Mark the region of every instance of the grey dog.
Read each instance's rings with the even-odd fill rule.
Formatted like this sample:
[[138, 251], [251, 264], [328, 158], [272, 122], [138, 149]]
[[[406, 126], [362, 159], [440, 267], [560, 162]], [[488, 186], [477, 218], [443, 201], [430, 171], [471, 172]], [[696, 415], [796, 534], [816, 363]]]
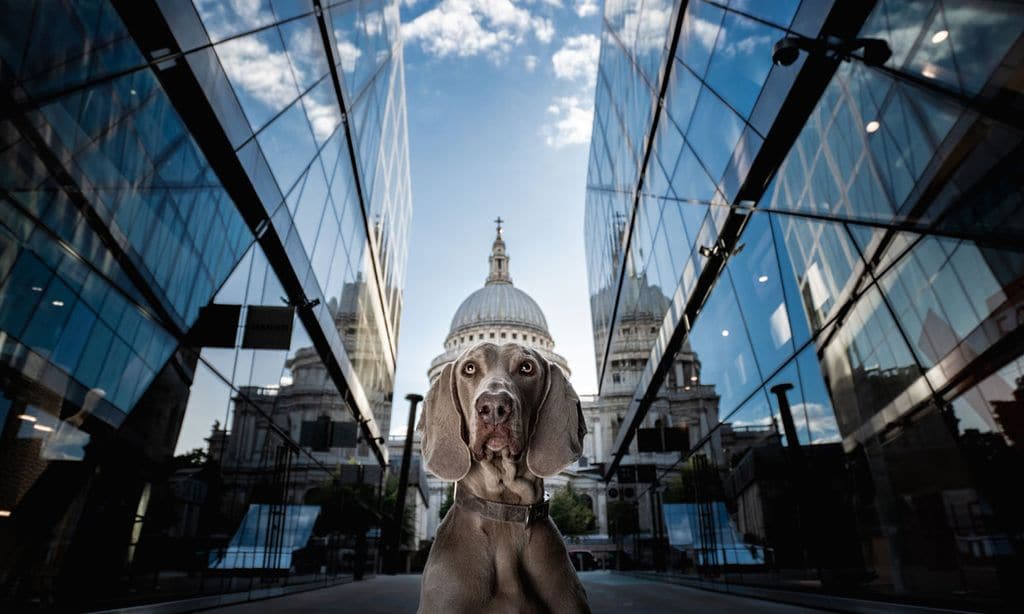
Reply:
[[579, 458], [586, 429], [578, 398], [562, 371], [533, 350], [516, 344], [497, 345], [486, 343], [471, 348], [444, 369], [429, 391], [419, 426], [422, 433], [422, 453], [428, 469], [442, 479], [457, 482], [455, 502], [438, 529], [423, 575], [419, 612], [549, 612], [568, 613], [589, 612], [585, 591], [571, 564], [559, 532], [547, 514], [543, 482]]

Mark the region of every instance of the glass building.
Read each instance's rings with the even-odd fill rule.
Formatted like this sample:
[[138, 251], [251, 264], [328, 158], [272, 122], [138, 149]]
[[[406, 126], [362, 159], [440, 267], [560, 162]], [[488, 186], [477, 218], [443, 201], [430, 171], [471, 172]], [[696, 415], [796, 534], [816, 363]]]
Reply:
[[[257, 0], [253, 2], [100, 0], [29, 2], [0, 1], [0, 460], [0, 610], [100, 608], [314, 581], [352, 570], [352, 553], [372, 551], [373, 519], [313, 512], [361, 496], [374, 503], [383, 481], [411, 205], [398, 0]], [[245, 566], [223, 563], [240, 543], [254, 552]]]
[[[597, 367], [602, 394], [620, 382], [621, 363], [614, 356], [637, 313], [662, 305], [627, 407], [619, 414], [603, 477], [613, 480], [624, 457], [637, 453], [636, 433], [655, 424], [650, 407], [666, 395], [680, 351], [699, 359], [692, 392], [717, 396], [717, 417], [688, 436], [695, 441], [638, 494], [697, 511], [666, 514], [648, 536], [655, 565], [704, 580], [977, 608], [1019, 603], [1024, 569], [1024, 403], [1024, 208], [1022, 196], [1024, 9], [1016, 2], [936, 0], [905, 1], [610, 0], [606, 1], [587, 188], [586, 239]], [[744, 563], [722, 551], [716, 535], [738, 536], [756, 557]], [[787, 37], [811, 50], [773, 65], [773, 44]], [[847, 43], [858, 38], [882, 39], [892, 56], [878, 58]], [[639, 288], [658, 288], [665, 300], [652, 302]]]

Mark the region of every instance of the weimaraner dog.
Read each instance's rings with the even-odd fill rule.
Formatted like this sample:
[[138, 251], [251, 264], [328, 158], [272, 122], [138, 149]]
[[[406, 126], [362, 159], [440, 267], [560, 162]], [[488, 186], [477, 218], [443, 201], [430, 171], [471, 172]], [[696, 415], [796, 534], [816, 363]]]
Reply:
[[440, 525], [423, 574], [419, 613], [490, 612], [551, 612], [561, 614], [590, 612], [585, 591], [573, 568], [558, 530], [547, 514], [543, 482], [579, 458], [586, 429], [578, 397], [560, 369], [532, 350], [516, 344], [497, 345], [486, 343], [471, 348], [445, 368], [429, 390], [419, 427], [422, 432], [422, 453], [428, 469], [442, 479], [456, 482], [455, 502]]

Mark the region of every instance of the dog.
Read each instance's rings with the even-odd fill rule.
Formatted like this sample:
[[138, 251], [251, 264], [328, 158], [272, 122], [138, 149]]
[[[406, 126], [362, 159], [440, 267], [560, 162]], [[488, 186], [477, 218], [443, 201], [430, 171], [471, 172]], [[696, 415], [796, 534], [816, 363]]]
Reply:
[[560, 533], [548, 515], [542, 478], [553, 476], [580, 457], [586, 428], [578, 398], [560, 368], [544, 359], [538, 352], [520, 345], [483, 343], [469, 349], [445, 367], [428, 392], [418, 429], [422, 431], [422, 455], [428, 469], [442, 479], [456, 482], [454, 503], [440, 525], [423, 572], [419, 613], [489, 612], [525, 612], [590, 613], [586, 593], [570, 561]]

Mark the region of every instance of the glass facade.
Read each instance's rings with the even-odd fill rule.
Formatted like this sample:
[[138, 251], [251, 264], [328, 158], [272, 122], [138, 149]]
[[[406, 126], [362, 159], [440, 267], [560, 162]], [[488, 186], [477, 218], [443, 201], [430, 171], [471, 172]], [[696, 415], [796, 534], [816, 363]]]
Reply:
[[264, 0], [250, 3], [88, 0], [80, 2], [0, 2], [0, 210], [0, 609], [108, 607], [325, 580], [350, 572], [374, 547], [373, 519], [320, 512], [359, 499], [376, 506], [382, 489], [411, 205], [398, 0]]
[[[718, 581], [981, 608], [1002, 607], [1018, 599], [1024, 572], [1024, 490], [1014, 481], [1024, 461], [1020, 431], [1024, 412], [1024, 192], [1019, 171], [1024, 139], [1020, 116], [1024, 12], [1016, 2], [896, 2], [611, 1], [606, 2], [588, 179], [585, 230], [597, 367], [603, 395], [622, 380], [615, 349], [629, 342], [635, 315], [658, 309], [643, 368], [612, 434], [606, 480], [636, 452], [636, 430], [655, 426], [657, 400], [680, 393], [674, 367], [681, 352], [700, 361], [692, 385], [717, 403], [714, 419], [690, 428], [690, 449], [659, 461], [658, 479], [640, 486], [640, 498], [660, 497], [665, 513], [646, 536], [653, 565]], [[884, 39], [893, 53], [881, 67], [804, 51], [790, 67], [772, 64], [772, 44], [786, 36]], [[740, 536], [756, 560], [740, 562], [716, 552], [716, 535]], [[697, 505], [693, 513], [678, 514], [678, 504]]]

